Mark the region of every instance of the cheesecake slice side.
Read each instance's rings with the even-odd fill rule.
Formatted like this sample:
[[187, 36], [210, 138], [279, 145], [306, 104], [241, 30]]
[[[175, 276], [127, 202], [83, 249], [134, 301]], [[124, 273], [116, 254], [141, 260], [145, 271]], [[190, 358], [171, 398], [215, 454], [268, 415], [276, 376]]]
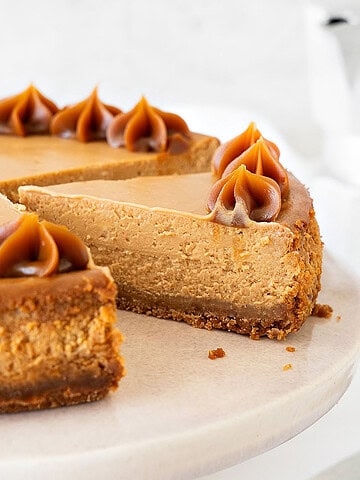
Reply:
[[[28, 272], [21, 276], [20, 271], [41, 269], [47, 252], [37, 261], [26, 259], [26, 247], [22, 258], [9, 261], [3, 250], [5, 243], [12, 235], [17, 233], [18, 224], [26, 217], [6, 199], [0, 195], [0, 270], [0, 412], [14, 412], [77, 404], [101, 399], [110, 391], [116, 389], [124, 371], [123, 360], [118, 350], [122, 339], [120, 332], [115, 328], [116, 316], [116, 287], [107, 267], [96, 267], [90, 257], [85, 268], [67, 272], [57, 272], [44, 276], [37, 276]], [[18, 249], [22, 251], [23, 245], [18, 242]]]
[[100, 400], [111, 390], [115, 390], [123, 373], [123, 362], [119, 354], [120, 334], [114, 327], [116, 312], [114, 303], [116, 290], [111, 278], [105, 269], [94, 268], [86, 271], [57, 275], [48, 279], [30, 278], [0, 279], [0, 364], [1, 368], [0, 401], [0, 412], [13, 412], [56, 407]]

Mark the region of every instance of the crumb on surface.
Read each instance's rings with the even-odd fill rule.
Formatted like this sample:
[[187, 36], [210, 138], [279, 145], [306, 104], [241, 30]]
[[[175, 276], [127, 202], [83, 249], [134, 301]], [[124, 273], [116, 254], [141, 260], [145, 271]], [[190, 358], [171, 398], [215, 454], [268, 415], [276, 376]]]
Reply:
[[312, 316], [316, 316], [316, 317], [329, 319], [332, 315], [333, 311], [333, 308], [330, 306], [326, 304], [316, 304], [313, 309], [312, 314]]
[[225, 355], [225, 351], [220, 347], [216, 348], [218, 349], [210, 350], [208, 352], [208, 358], [213, 360], [219, 358], [223, 358]]
[[283, 371], [286, 371], [292, 369], [292, 364], [290, 363], [287, 364], [283, 366]]
[[342, 318], [341, 315], [337, 315], [336, 317], [336, 321], [338, 322], [341, 321]]
[[286, 349], [286, 351], [291, 352], [295, 352], [296, 350], [296, 348], [292, 346], [287, 346]]

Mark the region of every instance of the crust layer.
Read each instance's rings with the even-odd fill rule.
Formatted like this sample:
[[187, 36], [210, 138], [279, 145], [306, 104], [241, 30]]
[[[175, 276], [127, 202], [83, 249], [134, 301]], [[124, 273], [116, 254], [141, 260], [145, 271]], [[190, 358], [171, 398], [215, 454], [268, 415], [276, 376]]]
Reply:
[[68, 406], [100, 400], [106, 396], [110, 390], [117, 388], [117, 383], [112, 375], [95, 380], [89, 375], [83, 375], [82, 379], [66, 380], [41, 385], [26, 385], [13, 388], [9, 391], [0, 389], [0, 413], [14, 413], [22, 411], [38, 410], [48, 408], [54, 408], [62, 406]]

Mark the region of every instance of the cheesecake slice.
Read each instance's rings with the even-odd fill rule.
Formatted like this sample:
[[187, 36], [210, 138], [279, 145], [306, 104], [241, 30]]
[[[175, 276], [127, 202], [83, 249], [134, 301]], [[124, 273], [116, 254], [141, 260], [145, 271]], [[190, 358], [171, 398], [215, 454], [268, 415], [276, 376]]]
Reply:
[[84, 244], [66, 229], [46, 222], [38, 222], [36, 215], [20, 213], [7, 199], [1, 196], [0, 201], [0, 412], [15, 412], [77, 404], [101, 399], [111, 390], [115, 390], [124, 372], [123, 361], [119, 353], [121, 336], [114, 326], [116, 319], [115, 297], [116, 287], [107, 268], [95, 266]]
[[[313, 309], [320, 286], [322, 246], [311, 199], [305, 187], [291, 174], [281, 190], [286, 191], [286, 198], [277, 202], [276, 220], [256, 221], [249, 219], [244, 226], [219, 223], [206, 206], [209, 193], [214, 186], [214, 179], [210, 172], [175, 176], [145, 177], [114, 181], [89, 181], [46, 187], [27, 186], [20, 188], [20, 202], [49, 221], [62, 223], [78, 234], [90, 248], [96, 263], [109, 266], [118, 287], [118, 307], [159, 317], [185, 321], [194, 326], [210, 329], [217, 328], [249, 335], [255, 339], [266, 334], [270, 338], [282, 339], [290, 332], [297, 331]], [[271, 188], [280, 196], [280, 188], [271, 180]], [[267, 177], [262, 177], [262, 182], [268, 182]]]

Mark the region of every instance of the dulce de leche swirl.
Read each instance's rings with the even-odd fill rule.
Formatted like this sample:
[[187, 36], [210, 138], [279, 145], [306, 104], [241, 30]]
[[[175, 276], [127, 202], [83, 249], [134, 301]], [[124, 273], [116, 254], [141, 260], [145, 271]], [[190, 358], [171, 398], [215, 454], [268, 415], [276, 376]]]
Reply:
[[12, 134], [20, 136], [25, 136], [29, 134], [45, 134], [49, 132], [49, 127], [51, 119], [58, 110], [57, 106], [51, 101], [43, 95], [31, 84], [28, 88], [19, 94], [0, 100], [0, 134]]
[[[238, 157], [262, 137], [261, 133], [257, 128], [255, 123], [251, 122], [245, 131], [231, 140], [219, 146], [215, 152], [212, 161], [212, 173], [216, 178], [220, 178], [224, 175], [224, 171], [231, 162]], [[265, 142], [275, 159], [278, 159], [280, 154], [278, 147], [271, 141], [264, 139]]]
[[50, 130], [52, 134], [65, 138], [75, 138], [83, 142], [88, 142], [94, 140], [104, 139], [106, 136], [106, 130], [113, 118], [122, 111], [116, 107], [102, 103], [98, 97], [97, 88], [95, 88], [89, 97], [82, 101], [74, 105], [66, 107], [57, 113], [51, 121]]
[[86, 269], [89, 261], [89, 255], [86, 247], [80, 239], [66, 228], [46, 221], [39, 222], [37, 215], [33, 214], [24, 214], [19, 219], [0, 226], [0, 277], [23, 277], [30, 276], [47, 277], [53, 274]]
[[186, 122], [179, 116], [175, 114], [162, 111], [150, 105], [143, 96], [138, 104], [130, 111], [124, 114], [117, 115], [111, 123], [107, 132], [107, 140], [110, 146], [115, 148], [120, 147], [124, 147], [130, 151], [144, 151], [163, 152], [167, 151], [171, 154], [177, 154], [183, 152], [188, 148], [190, 140], [189, 136], [190, 132]]
[[269, 177], [276, 181], [280, 188], [282, 197], [286, 198], [289, 192], [289, 184], [287, 172], [274, 155], [274, 149], [269, 147], [269, 142], [261, 137], [257, 141], [246, 150], [239, 156], [229, 163], [225, 169], [222, 176], [225, 177], [235, 170], [241, 165], [245, 165], [250, 172]]
[[247, 170], [245, 165], [241, 165], [227, 176], [220, 179], [213, 185], [209, 195], [207, 205], [209, 212], [213, 212], [209, 220], [228, 226], [247, 227], [251, 222], [251, 220], [259, 222], [267, 222], [274, 221], [277, 217], [281, 208], [281, 194], [279, 185], [272, 179], [264, 176], [252, 173]]

